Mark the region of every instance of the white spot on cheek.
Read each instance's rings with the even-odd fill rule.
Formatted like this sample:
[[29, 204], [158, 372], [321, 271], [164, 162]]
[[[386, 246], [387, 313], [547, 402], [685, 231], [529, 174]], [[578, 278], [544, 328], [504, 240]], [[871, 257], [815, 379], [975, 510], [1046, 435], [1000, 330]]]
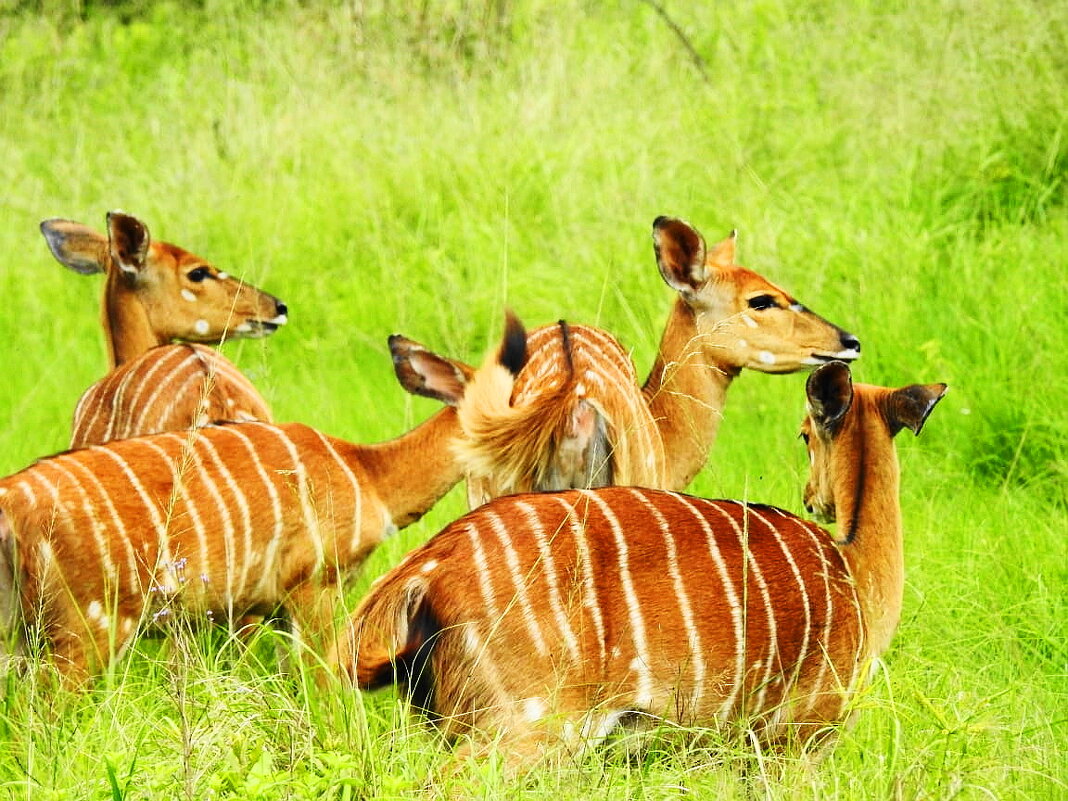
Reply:
[[741, 318], [749, 327], [754, 329], [759, 327], [757, 322], [747, 314], [742, 314]]
[[758, 358], [762, 363], [766, 364], [771, 365], [776, 363], [776, 357], [770, 351], [761, 351], [757, 354]]
[[194, 329], [197, 334], [204, 335], [208, 333], [210, 327], [208, 321], [204, 319], [198, 319], [194, 324]]
[[181, 289], [181, 295], [186, 301], [193, 302], [197, 301], [197, 296], [191, 290], [187, 289]]
[[526, 721], [530, 722], [534, 722], [541, 719], [545, 714], [547, 710], [547, 706], [544, 700], [538, 697], [532, 697], [526, 699], [523, 704], [523, 714]]
[[227, 280], [229, 277], [228, 273], [221, 271], [217, 273], [217, 279], [220, 280]]
[[422, 566], [420, 572], [425, 574], [430, 572], [436, 568], [439, 563], [435, 560], [430, 560]]

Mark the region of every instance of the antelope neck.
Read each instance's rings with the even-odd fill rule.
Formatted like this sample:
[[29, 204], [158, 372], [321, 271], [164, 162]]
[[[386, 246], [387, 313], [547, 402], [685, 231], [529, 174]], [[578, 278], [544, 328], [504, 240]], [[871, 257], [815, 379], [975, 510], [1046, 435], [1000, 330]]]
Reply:
[[893, 443], [882, 419], [851, 417], [834, 440], [834, 499], [840, 537], [837, 542], [853, 576], [869, 636], [869, 644], [877, 653], [887, 645], [899, 619], [903, 596], [903, 541], [899, 499], [899, 469]]
[[452, 441], [460, 435], [460, 427], [455, 408], [446, 407], [407, 433], [395, 439], [370, 445], [359, 446], [359, 457], [371, 480], [375, 493], [384, 504], [395, 525], [403, 527], [417, 520], [427, 511], [462, 478], [462, 470], [453, 450]]
[[167, 340], [160, 338], [153, 330], [143, 305], [133, 292], [121, 286], [120, 279], [109, 275], [102, 306], [103, 326], [106, 333], [106, 339], [110, 368], [114, 368], [138, 357], [153, 347], [167, 343]]
[[661, 435], [669, 464], [667, 470], [672, 488], [682, 490], [704, 465], [710, 448], [716, 438], [728, 387], [741, 370], [737, 367], [717, 362], [699, 333], [695, 313], [680, 297], [676, 301], [665, 328], [656, 359], [642, 390]]

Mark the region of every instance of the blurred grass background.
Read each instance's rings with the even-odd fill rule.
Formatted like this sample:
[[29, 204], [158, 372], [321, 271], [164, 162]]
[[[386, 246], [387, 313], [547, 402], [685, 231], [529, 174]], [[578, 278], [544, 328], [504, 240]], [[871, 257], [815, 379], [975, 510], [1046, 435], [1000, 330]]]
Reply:
[[[384, 339], [397, 330], [441, 352], [475, 362], [497, 337], [506, 304], [532, 326], [563, 319], [608, 327], [647, 372], [673, 295], [657, 274], [649, 232], [657, 214], [684, 216], [713, 241], [739, 228], [739, 259], [863, 340], [857, 380], [890, 385], [945, 380], [952, 388], [919, 440], [900, 438], [908, 577], [905, 615], [882, 676], [836, 752], [818, 769], [763, 786], [769, 798], [1058, 798], [1068, 792], [1068, 623], [1068, 323], [1068, 8], [1029, 0], [936, 3], [748, 0], [732, 4], [518, 0], [318, 2], [69, 2], [0, 0], [0, 287], [8, 307], [0, 322], [5, 378], [0, 388], [0, 467], [7, 473], [66, 445], [75, 399], [106, 368], [98, 308], [101, 280], [77, 277], [52, 261], [36, 224], [57, 215], [102, 227], [106, 210], [119, 208], [143, 218], [153, 232], [278, 295], [291, 307], [290, 324], [269, 340], [225, 345], [283, 420], [299, 420], [359, 442], [392, 438], [432, 412], [435, 404], [405, 395], [394, 380]], [[423, 731], [404, 723], [391, 694], [343, 701], [289, 693], [267, 667], [234, 672], [205, 654], [179, 671], [148, 649], [122, 669], [132, 677], [46, 714], [51, 701], [9, 679], [0, 783], [26, 795], [55, 791], [58, 797], [367, 797], [440, 792], [421, 782], [448, 758]], [[732, 387], [719, 439], [693, 492], [766, 501], [797, 511], [807, 460], [795, 439], [805, 377], [744, 374]], [[728, 749], [708, 753], [674, 742], [637, 763], [607, 758], [532, 779], [525, 791], [556, 797], [666, 797], [743, 792]], [[460, 490], [374, 555], [353, 592], [465, 509]], [[519, 793], [488, 765], [467, 793]]]

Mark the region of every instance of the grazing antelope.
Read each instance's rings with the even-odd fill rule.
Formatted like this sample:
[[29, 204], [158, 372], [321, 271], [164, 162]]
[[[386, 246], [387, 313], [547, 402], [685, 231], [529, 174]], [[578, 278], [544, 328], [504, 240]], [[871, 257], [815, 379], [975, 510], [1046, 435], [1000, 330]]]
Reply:
[[898, 494], [899, 470], [892, 438], [904, 426], [917, 433], [947, 387], [940, 384], [893, 389], [852, 384], [848, 366], [834, 361], [816, 370], [807, 382], [809, 412], [802, 429], [813, 462], [805, 494], [805, 506], [838, 523], [838, 536], [778, 508], [630, 487], [516, 495], [497, 499], [455, 521], [376, 583], [354, 614], [334, 658], [361, 689], [399, 682], [450, 738], [472, 731], [500, 738], [515, 760], [526, 760], [555, 738], [572, 748], [596, 743], [622, 722], [645, 716], [689, 726], [743, 722], [767, 745], [817, 744], [830, 727], [843, 720], [868, 665], [885, 650], [898, 623], [903, 593], [902, 535]]
[[[253, 422], [221, 425], [115, 441], [46, 458], [0, 482], [0, 621], [14, 628], [2, 642], [17, 642], [28, 630], [50, 646], [57, 667], [73, 684], [105, 666], [125, 648], [140, 627], [178, 611], [232, 620], [244, 614], [265, 614], [280, 606], [313, 646], [329, 646], [340, 581], [386, 536], [418, 519], [462, 477], [448, 441], [460, 433], [455, 410], [450, 406], [396, 440], [361, 446], [335, 439], [303, 425]], [[440, 398], [454, 405], [464, 393], [464, 374], [442, 358], [401, 337], [392, 338], [391, 349], [420, 351], [408, 361]], [[522, 326], [511, 317], [496, 362], [487, 362], [486, 369], [519, 369], [525, 348]]]
[[219, 420], [271, 420], [269, 405], [233, 363], [214, 350], [199, 344], [169, 344], [174, 340], [214, 344], [228, 338], [268, 336], [287, 321], [287, 308], [280, 300], [216, 269], [198, 256], [168, 243], [151, 241], [147, 226], [135, 217], [118, 212], [107, 214], [107, 237], [80, 223], [59, 219], [44, 220], [40, 227], [51, 252], [61, 264], [83, 275], [106, 273], [102, 319], [107, 342], [110, 372], [84, 392], [75, 411], [71, 447], [76, 448], [155, 432], [181, 430]]
[[459, 410], [466, 437], [457, 444], [466, 469], [470, 506], [513, 492], [631, 484], [682, 491], [704, 464], [717, 432], [728, 387], [744, 367], [766, 373], [790, 373], [835, 359], [848, 361], [859, 357], [860, 340], [807, 309], [786, 292], [750, 270], [735, 264], [735, 232], [709, 250], [699, 232], [682, 220], [660, 217], [652, 225], [657, 263], [664, 281], [679, 293], [666, 324], [655, 363], [643, 387], [639, 388], [631, 358], [611, 335], [593, 327], [559, 325], [536, 329], [529, 334], [527, 367], [512, 382], [508, 376], [486, 374], [471, 386]]

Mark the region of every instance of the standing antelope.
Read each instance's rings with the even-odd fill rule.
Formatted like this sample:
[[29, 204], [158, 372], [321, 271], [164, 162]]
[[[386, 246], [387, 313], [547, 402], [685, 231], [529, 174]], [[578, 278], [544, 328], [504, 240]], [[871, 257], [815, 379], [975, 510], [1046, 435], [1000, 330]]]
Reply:
[[752, 728], [765, 745], [816, 744], [829, 727], [843, 720], [868, 665], [886, 649], [902, 609], [903, 574], [898, 465], [892, 438], [904, 426], [918, 434], [946, 385], [914, 385], [897, 389], [852, 384], [848, 366], [834, 361], [816, 370], [807, 382], [809, 414], [802, 426], [812, 462], [805, 506], [838, 523], [839, 537], [778, 508], [630, 487], [519, 495], [499, 498], [455, 521], [380, 580], [358, 607], [334, 658], [361, 688], [371, 689], [397, 681], [452, 739], [471, 730], [500, 738], [514, 760], [528, 760], [555, 738], [574, 748], [596, 743], [623, 721], [646, 715], [685, 725], [714, 725], [737, 721]]
[[657, 263], [664, 281], [679, 293], [666, 324], [656, 360], [643, 387], [639, 388], [631, 359], [612, 335], [597, 328], [559, 324], [530, 332], [527, 365], [516, 378], [486, 374], [472, 385], [459, 409], [466, 437], [457, 445], [466, 469], [470, 506], [513, 492], [631, 484], [682, 491], [704, 464], [717, 432], [728, 387], [744, 367], [767, 373], [792, 373], [833, 359], [850, 360], [859, 357], [860, 340], [807, 309], [786, 292], [750, 270], [734, 264], [736, 232], [709, 250], [699, 232], [684, 221], [660, 216], [652, 226]]
[[[386, 536], [420, 517], [462, 477], [448, 441], [460, 434], [455, 409], [446, 408], [398, 439], [371, 445], [350, 444], [300, 424], [228, 424], [117, 441], [52, 456], [0, 481], [0, 621], [14, 628], [1, 641], [18, 643], [28, 627], [50, 646], [58, 669], [74, 683], [105, 666], [126, 647], [140, 626], [178, 610], [230, 619], [284, 607], [299, 632], [306, 632], [312, 645], [329, 646], [340, 581]], [[401, 337], [393, 337], [391, 350], [409, 353], [408, 363], [440, 398], [454, 405], [464, 393], [464, 373], [442, 358]], [[522, 327], [511, 317], [496, 362], [488, 362], [485, 369], [518, 369], [525, 347]]]
[[151, 241], [147, 226], [135, 217], [118, 212], [107, 214], [107, 237], [80, 223], [59, 219], [44, 220], [40, 228], [52, 253], [61, 264], [83, 275], [106, 273], [102, 316], [111, 371], [83, 393], [75, 411], [71, 447], [78, 448], [120, 438], [185, 429], [218, 420], [271, 420], [267, 403], [234, 364], [214, 350], [199, 344], [170, 344], [173, 340], [217, 344], [227, 338], [268, 336], [287, 320], [287, 307], [276, 298], [222, 272], [192, 253], [167, 243]]

